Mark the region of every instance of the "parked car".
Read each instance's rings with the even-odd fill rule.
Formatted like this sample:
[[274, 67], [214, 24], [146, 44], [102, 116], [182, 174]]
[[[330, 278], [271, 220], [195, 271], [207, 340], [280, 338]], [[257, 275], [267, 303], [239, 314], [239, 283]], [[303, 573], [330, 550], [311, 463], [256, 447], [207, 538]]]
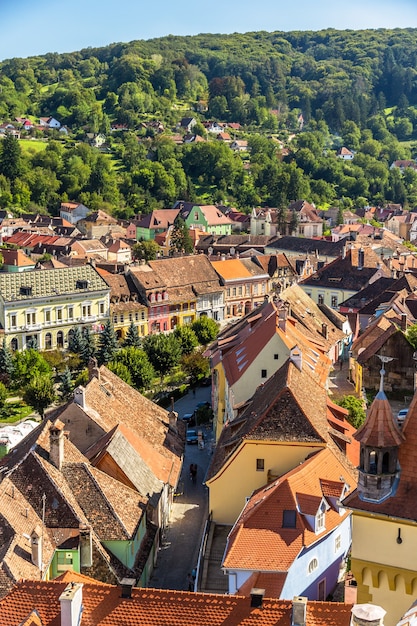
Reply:
[[187, 444], [198, 444], [198, 431], [195, 429], [187, 429], [186, 436], [186, 440]]
[[194, 416], [194, 413], [187, 413], [183, 415], [182, 418], [183, 421], [189, 423], [193, 420]]
[[402, 409], [398, 412], [397, 417], [397, 423], [400, 428], [403, 424], [406, 418], [408, 411], [408, 409]]

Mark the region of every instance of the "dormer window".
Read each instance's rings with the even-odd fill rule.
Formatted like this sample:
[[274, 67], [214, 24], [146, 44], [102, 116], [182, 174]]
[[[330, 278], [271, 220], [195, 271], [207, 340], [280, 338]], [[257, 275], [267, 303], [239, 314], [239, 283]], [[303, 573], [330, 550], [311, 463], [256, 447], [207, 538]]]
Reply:
[[88, 281], [83, 279], [78, 279], [76, 282], [76, 288], [79, 289], [88, 289]]
[[321, 531], [325, 529], [325, 516], [326, 506], [324, 502], [322, 502], [322, 503], [319, 510], [316, 515], [315, 526], [316, 533], [320, 533]]
[[31, 296], [32, 294], [32, 286], [21, 286], [20, 289], [20, 295], [27, 296]]
[[284, 510], [283, 512], [282, 527], [285, 528], [296, 528], [296, 511], [294, 510]]

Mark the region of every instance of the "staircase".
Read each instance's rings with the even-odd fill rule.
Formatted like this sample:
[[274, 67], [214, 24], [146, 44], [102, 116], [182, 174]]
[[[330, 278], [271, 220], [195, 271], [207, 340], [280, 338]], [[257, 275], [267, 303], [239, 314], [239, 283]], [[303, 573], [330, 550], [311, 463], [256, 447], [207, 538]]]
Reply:
[[221, 564], [224, 554], [228, 535], [232, 527], [231, 526], [217, 525], [212, 521], [209, 533], [207, 543], [202, 571], [201, 582], [199, 586], [199, 591], [210, 593], [224, 594], [228, 592], [228, 578], [221, 569]]

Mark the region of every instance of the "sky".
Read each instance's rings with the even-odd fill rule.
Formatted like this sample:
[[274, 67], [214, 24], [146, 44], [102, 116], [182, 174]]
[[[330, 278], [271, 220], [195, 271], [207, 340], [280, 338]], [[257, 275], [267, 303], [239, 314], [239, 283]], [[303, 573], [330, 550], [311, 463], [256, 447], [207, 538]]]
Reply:
[[2, 23], [0, 31], [0, 59], [40, 55], [50, 52], [70, 52], [89, 47], [101, 47], [112, 43], [154, 38], [169, 35], [191, 35], [201, 33], [225, 33], [259, 31], [321, 30], [327, 28], [345, 29], [386, 28], [417, 28], [417, 0], [407, 0], [327, 0], [211, 0], [204, 2], [192, 0], [0, 0]]

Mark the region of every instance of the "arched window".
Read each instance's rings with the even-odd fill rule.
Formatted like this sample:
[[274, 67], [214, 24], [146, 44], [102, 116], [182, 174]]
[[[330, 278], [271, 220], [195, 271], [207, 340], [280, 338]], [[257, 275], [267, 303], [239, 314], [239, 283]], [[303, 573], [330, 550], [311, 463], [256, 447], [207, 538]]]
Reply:
[[314, 572], [318, 567], [318, 562], [317, 558], [313, 558], [309, 563], [308, 568], [308, 574], [310, 574]]
[[390, 456], [388, 452], [386, 452], [383, 454], [382, 465], [382, 473], [388, 473], [389, 471], [389, 462]]
[[12, 338], [10, 346], [11, 346], [11, 350], [14, 351], [18, 350], [18, 339], [16, 338]]
[[62, 331], [58, 331], [57, 334], [57, 347], [59, 348], [63, 348], [64, 346], [64, 336]]
[[45, 334], [45, 350], [49, 350], [52, 349], [52, 336], [49, 332]]

